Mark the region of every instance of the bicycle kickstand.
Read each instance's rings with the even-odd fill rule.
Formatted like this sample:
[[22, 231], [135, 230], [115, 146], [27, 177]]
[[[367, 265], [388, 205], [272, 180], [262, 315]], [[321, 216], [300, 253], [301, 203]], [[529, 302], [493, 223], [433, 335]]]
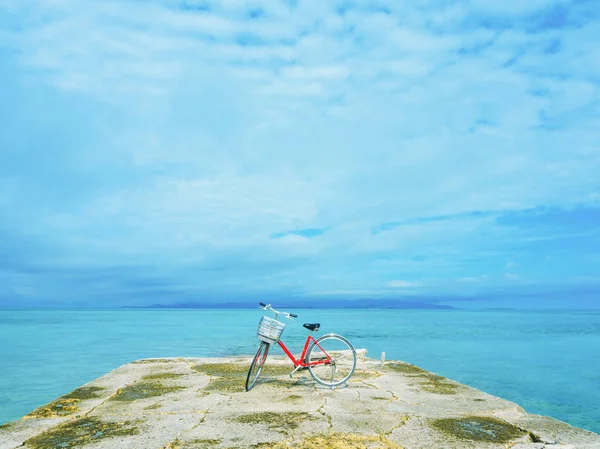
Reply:
[[294, 373], [303, 367], [300, 365], [299, 365], [289, 374], [290, 378], [292, 378]]

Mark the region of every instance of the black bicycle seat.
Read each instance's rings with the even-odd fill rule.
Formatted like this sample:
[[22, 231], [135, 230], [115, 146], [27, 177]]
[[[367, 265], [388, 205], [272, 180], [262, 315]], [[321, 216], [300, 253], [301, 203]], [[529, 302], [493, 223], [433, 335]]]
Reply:
[[306, 323], [302, 326], [312, 331], [317, 331], [320, 327], [320, 323], [308, 324], [310, 323]]

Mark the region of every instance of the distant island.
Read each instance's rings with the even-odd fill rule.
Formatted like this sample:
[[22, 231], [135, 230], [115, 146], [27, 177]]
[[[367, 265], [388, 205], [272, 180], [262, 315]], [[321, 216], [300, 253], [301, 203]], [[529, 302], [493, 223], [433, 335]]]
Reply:
[[[329, 300], [331, 301], [313, 302], [294, 302], [280, 301], [276, 303], [279, 307], [287, 309], [407, 309], [430, 310], [456, 310], [457, 308], [452, 306], [432, 303], [423, 301], [406, 301], [372, 300], [350, 301], [344, 300]], [[256, 308], [256, 302], [244, 301], [246, 302], [228, 302], [224, 303], [208, 302], [197, 303], [193, 302], [170, 304], [155, 304], [138, 306], [134, 305], [124, 306], [121, 308], [142, 309], [251, 309]]]

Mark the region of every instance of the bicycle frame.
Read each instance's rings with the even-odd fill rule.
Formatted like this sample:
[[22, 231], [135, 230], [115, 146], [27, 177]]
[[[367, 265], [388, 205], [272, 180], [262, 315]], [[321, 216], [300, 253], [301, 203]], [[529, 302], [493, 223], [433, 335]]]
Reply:
[[[293, 363], [296, 368], [303, 367], [313, 366], [325, 364], [330, 364], [332, 359], [330, 355], [325, 352], [312, 335], [308, 335], [301, 355], [299, 359], [296, 359], [292, 353], [288, 349], [281, 340], [277, 342], [281, 348], [288, 357]], [[327, 358], [325, 359], [309, 363], [304, 362], [308, 350], [309, 344], [311, 341], [325, 354]]]

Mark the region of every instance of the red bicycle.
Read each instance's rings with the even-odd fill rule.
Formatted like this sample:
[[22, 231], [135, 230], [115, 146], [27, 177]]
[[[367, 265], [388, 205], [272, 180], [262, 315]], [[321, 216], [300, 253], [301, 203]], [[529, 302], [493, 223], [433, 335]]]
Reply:
[[[261, 342], [256, 354], [250, 366], [246, 380], [245, 388], [247, 392], [253, 388], [261, 372], [269, 352], [270, 345], [277, 342], [284, 352], [290, 359], [296, 368], [289, 374], [291, 376], [300, 368], [307, 368], [316, 382], [332, 389], [347, 382], [354, 372], [356, 365], [356, 351], [350, 342], [345, 338], [339, 335], [331, 334], [324, 335], [316, 339], [310, 334], [308, 335], [301, 355], [297, 360], [280, 339], [282, 332], [286, 325], [279, 320], [280, 315], [291, 320], [296, 319], [297, 315], [286, 312], [277, 311], [268, 304], [260, 302], [260, 306], [265, 310], [271, 310], [275, 315], [275, 319], [263, 316], [259, 323], [257, 336]], [[320, 327], [319, 323], [309, 323], [302, 325], [311, 332], [316, 332]]]

